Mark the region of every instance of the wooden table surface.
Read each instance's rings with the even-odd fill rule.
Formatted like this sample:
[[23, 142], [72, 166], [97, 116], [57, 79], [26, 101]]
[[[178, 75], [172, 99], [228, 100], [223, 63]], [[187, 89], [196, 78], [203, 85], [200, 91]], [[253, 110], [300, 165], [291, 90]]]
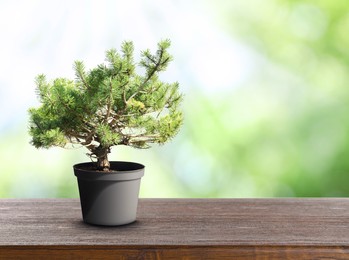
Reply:
[[131, 224], [117, 227], [105, 227], [88, 225], [82, 221], [79, 199], [0, 199], [0, 259], [48, 259], [75, 259], [193, 259], [349, 259], [349, 199], [305, 199], [140, 199], [138, 208], [137, 221]]

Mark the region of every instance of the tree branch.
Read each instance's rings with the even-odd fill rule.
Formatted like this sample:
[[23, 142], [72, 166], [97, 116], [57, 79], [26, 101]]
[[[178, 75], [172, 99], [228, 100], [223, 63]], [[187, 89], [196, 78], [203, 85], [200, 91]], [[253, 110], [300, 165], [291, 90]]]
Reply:
[[107, 112], [105, 116], [105, 122], [107, 122], [110, 115], [112, 104], [113, 99], [112, 94], [112, 82], [110, 78], [109, 81], [109, 88], [110, 86], [109, 92], [110, 90], [109, 94], [107, 108]]
[[89, 86], [83, 74], [83, 72], [84, 66], [82, 62], [80, 62], [76, 61], [75, 64], [76, 77], [77, 75], [78, 77], [88, 90]]
[[170, 59], [168, 58], [163, 62], [161, 64], [161, 60], [163, 55], [163, 50], [161, 50], [158, 61], [155, 63], [155, 66], [151, 72], [145, 80], [139, 87], [137, 91], [132, 95], [130, 97], [127, 101], [127, 102], [129, 101], [137, 95], [141, 90], [142, 92], [145, 86], [148, 82], [153, 76], [158, 69], [160, 65], [162, 65], [168, 61]]

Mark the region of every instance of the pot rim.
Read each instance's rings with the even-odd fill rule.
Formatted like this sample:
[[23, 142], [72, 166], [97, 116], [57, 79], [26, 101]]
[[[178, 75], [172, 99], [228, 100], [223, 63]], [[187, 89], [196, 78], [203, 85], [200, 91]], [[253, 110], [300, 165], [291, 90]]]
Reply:
[[119, 170], [111, 170], [110, 172], [106, 172], [89, 169], [84, 169], [83, 166], [90, 166], [96, 163], [88, 162], [80, 163], [73, 165], [74, 175], [79, 179], [89, 180], [114, 181], [125, 181], [139, 179], [144, 176], [144, 170], [145, 166], [139, 163], [123, 161], [110, 161], [111, 168], [122, 168]]

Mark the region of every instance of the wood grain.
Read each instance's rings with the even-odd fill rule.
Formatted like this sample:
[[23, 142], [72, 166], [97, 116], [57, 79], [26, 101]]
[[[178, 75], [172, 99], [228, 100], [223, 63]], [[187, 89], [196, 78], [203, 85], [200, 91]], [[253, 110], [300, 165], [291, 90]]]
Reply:
[[0, 259], [46, 259], [49, 255], [51, 259], [79, 259], [88, 257], [102, 259], [325, 259], [349, 259], [349, 199], [341, 199], [140, 199], [137, 221], [129, 225], [118, 227], [104, 227], [88, 225], [82, 222], [79, 199], [0, 199]]

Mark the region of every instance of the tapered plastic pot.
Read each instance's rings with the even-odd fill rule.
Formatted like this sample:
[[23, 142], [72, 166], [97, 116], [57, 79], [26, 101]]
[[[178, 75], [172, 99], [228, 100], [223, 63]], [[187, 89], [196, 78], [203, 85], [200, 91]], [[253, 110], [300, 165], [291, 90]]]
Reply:
[[144, 165], [137, 163], [116, 161], [110, 162], [112, 171], [107, 173], [97, 171], [93, 169], [94, 164], [92, 162], [88, 163], [82, 163], [74, 165], [74, 173], [77, 178], [79, 189], [82, 214], [84, 222], [91, 224], [98, 225], [113, 226], [129, 224], [135, 221], [136, 217], [140, 184], [141, 178], [144, 174]]

